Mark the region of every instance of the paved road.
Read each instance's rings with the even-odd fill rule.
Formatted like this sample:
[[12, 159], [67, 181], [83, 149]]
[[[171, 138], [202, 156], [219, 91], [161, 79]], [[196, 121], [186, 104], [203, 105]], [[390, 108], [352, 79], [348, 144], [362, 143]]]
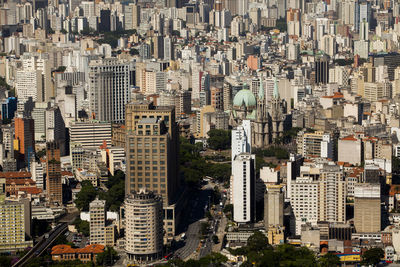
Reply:
[[186, 232], [186, 238], [184, 246], [178, 249], [174, 254], [176, 256], [184, 260], [189, 258], [195, 252], [199, 245], [199, 232], [201, 223], [200, 220], [204, 219], [205, 211], [206, 206], [208, 206], [209, 198], [212, 192], [209, 187], [204, 187], [204, 189], [197, 192], [193, 192], [189, 201], [190, 206], [186, 209], [183, 218], [187, 218], [186, 221], [186, 225], [188, 225]]
[[48, 238], [45, 238], [45, 236], [42, 236], [37, 244], [22, 258], [16, 263], [11, 267], [23, 266], [33, 257], [37, 257], [41, 255], [43, 252], [47, 250], [54, 241], [56, 239], [67, 230], [67, 225], [66, 223], [62, 223], [58, 225], [48, 233]]

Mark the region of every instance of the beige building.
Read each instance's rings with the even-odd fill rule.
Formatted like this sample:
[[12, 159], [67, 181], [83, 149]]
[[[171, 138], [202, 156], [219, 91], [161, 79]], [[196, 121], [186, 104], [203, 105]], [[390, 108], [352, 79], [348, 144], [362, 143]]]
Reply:
[[4, 199], [4, 194], [1, 194], [0, 199], [0, 213], [2, 217], [2, 220], [0, 220], [0, 252], [21, 251], [28, 247], [33, 245], [32, 241], [26, 241], [25, 237], [31, 235], [31, 204], [29, 200], [12, 201]]
[[89, 207], [90, 219], [90, 243], [93, 244], [105, 244], [105, 235], [106, 217], [105, 200], [99, 200], [98, 198], [96, 199], [90, 203]]
[[363, 160], [363, 149], [362, 151], [363, 146], [362, 141], [358, 138], [357, 138], [352, 135], [339, 139], [338, 144], [338, 161], [343, 162], [347, 162], [354, 165], [360, 165]]
[[125, 193], [128, 195], [143, 188], [150, 190], [163, 197], [164, 211], [164, 219], [166, 235], [168, 239], [172, 239], [175, 234], [175, 230], [178, 223], [180, 206], [180, 202], [182, 194], [177, 194], [180, 188], [180, 182], [178, 166], [178, 129], [175, 120], [175, 111], [174, 107], [155, 107], [152, 102], [142, 100], [138, 100], [127, 105], [126, 126], [127, 140], [125, 148], [127, 161], [126, 170]]
[[343, 178], [343, 173], [339, 166], [335, 165], [325, 165], [321, 171], [319, 183], [319, 221], [331, 222], [335, 222], [346, 223], [346, 205], [347, 187], [346, 183]]
[[163, 247], [163, 206], [161, 197], [151, 192], [147, 192], [145, 189], [141, 189], [138, 193], [134, 192], [125, 198], [125, 212], [126, 220], [125, 249], [128, 256], [129, 260], [142, 263], [159, 259], [162, 255]]
[[98, 244], [106, 246], [114, 246], [116, 237], [116, 226], [111, 224], [107, 226], [106, 205], [105, 200], [99, 200], [98, 198], [93, 201], [89, 204], [90, 224], [90, 244]]
[[297, 152], [305, 157], [312, 157], [333, 158], [333, 141], [331, 135], [322, 131], [317, 131], [313, 133], [307, 133], [302, 131], [298, 133], [297, 140]]
[[358, 233], [373, 232], [377, 232], [381, 230], [381, 209], [380, 188], [380, 184], [356, 184], [355, 188], [354, 197], [354, 222], [355, 228]]
[[267, 185], [267, 190], [266, 194], [264, 198], [264, 225], [267, 230], [271, 227], [283, 226], [283, 215], [284, 195], [282, 189], [282, 185]]

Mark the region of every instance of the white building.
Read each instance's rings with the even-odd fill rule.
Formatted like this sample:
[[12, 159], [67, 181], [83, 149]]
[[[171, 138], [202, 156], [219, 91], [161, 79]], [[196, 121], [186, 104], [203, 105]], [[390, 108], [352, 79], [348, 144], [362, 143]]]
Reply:
[[313, 225], [316, 225], [319, 215], [318, 207], [319, 193], [319, 182], [315, 181], [310, 177], [297, 177], [296, 181], [292, 181], [291, 186], [291, 197], [290, 202], [294, 213], [295, 219], [296, 235], [301, 235], [301, 227], [303, 224], [310, 223]]
[[231, 158], [233, 162], [236, 156], [242, 153], [251, 153], [251, 125], [249, 120], [243, 120], [242, 125], [238, 126], [236, 129], [232, 130], [232, 154]]
[[255, 155], [247, 153], [243, 153], [236, 156], [233, 162], [232, 167], [232, 184], [231, 186], [234, 221], [240, 223], [248, 223], [254, 221], [255, 217], [255, 200], [256, 196], [255, 187]]

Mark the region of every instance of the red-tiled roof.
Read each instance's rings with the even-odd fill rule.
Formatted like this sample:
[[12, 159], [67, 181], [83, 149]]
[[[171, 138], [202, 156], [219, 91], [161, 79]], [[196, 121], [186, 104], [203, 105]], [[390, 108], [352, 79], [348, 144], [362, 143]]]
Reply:
[[52, 248], [52, 250], [51, 254], [53, 255], [68, 254], [72, 254], [76, 253], [81, 254], [93, 253], [96, 254], [104, 252], [104, 246], [99, 244], [92, 244], [87, 246], [83, 248], [76, 248], [78, 249], [71, 248], [71, 246], [63, 244], [59, 245], [57, 245]]
[[0, 174], [0, 178], [31, 178], [32, 176], [30, 172], [1, 172]]
[[355, 135], [352, 135], [345, 137], [339, 140], [350, 141], [357, 141], [357, 139], [353, 136]]
[[26, 187], [18, 189], [18, 193], [20, 191], [24, 192], [28, 194], [35, 195], [42, 193], [42, 189], [33, 187]]
[[15, 179], [7, 178], [6, 181], [6, 185], [16, 184], [17, 185], [22, 185], [26, 184], [35, 185], [36, 183], [31, 179]]

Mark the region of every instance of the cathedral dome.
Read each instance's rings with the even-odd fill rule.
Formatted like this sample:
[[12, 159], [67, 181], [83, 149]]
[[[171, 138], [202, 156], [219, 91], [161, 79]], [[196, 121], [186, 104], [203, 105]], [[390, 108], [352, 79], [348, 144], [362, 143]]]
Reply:
[[256, 103], [256, 99], [254, 95], [250, 90], [246, 89], [242, 89], [236, 94], [233, 100], [233, 106], [238, 107], [242, 107], [243, 104], [243, 102], [246, 107], [256, 107], [257, 101]]

